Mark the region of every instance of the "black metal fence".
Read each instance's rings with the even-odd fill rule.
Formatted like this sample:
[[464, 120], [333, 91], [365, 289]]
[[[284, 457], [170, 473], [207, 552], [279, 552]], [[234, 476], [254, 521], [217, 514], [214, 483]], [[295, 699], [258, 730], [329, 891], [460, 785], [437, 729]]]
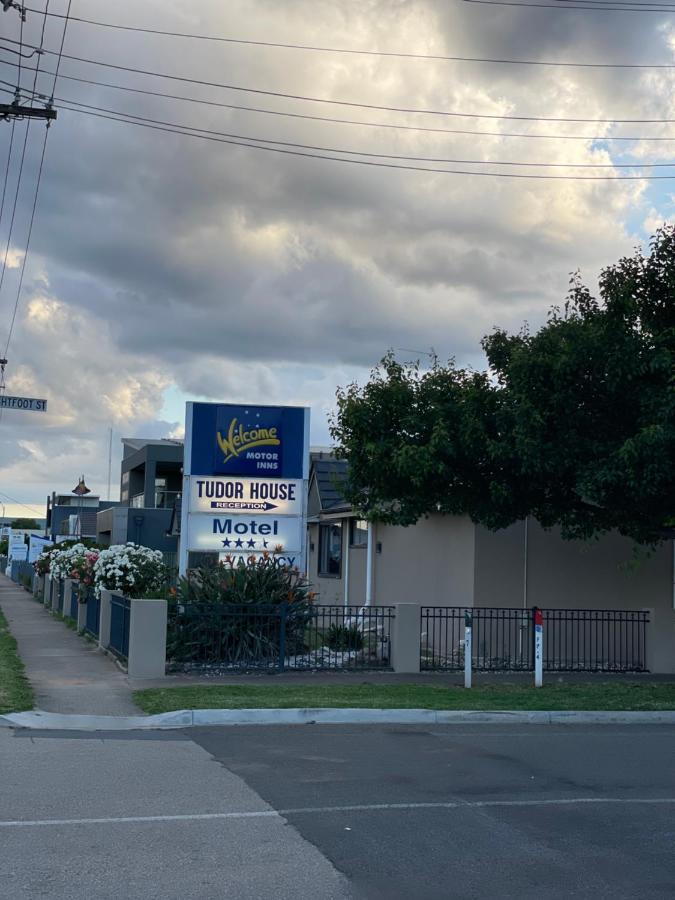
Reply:
[[60, 579], [58, 585], [58, 598], [57, 609], [59, 613], [63, 614], [64, 610], [65, 590], [65, 581], [62, 579]]
[[183, 604], [173, 603], [169, 609], [167, 648], [167, 660], [171, 668], [217, 667], [232, 670], [262, 669], [271, 670], [300, 669], [385, 669], [390, 667], [390, 640], [394, 607], [314, 606], [302, 603], [284, 603], [277, 605]]
[[130, 600], [122, 595], [115, 594], [111, 594], [110, 605], [110, 628], [109, 649], [113, 650], [118, 656], [124, 659], [128, 658], [130, 621]]
[[[544, 669], [550, 671], [636, 672], [647, 671], [647, 652], [646, 637], [649, 613], [645, 611], [594, 610], [578, 609], [542, 609], [544, 628]], [[534, 667], [534, 637], [533, 610], [510, 608], [471, 608], [472, 626], [472, 668], [477, 671], [531, 671]], [[421, 669], [426, 670], [461, 670], [464, 666], [464, 647], [465, 607], [421, 607]]]
[[85, 631], [94, 637], [98, 639], [100, 631], [100, 608], [101, 604], [100, 597], [96, 595], [93, 588], [89, 588], [87, 592], [85, 626]]

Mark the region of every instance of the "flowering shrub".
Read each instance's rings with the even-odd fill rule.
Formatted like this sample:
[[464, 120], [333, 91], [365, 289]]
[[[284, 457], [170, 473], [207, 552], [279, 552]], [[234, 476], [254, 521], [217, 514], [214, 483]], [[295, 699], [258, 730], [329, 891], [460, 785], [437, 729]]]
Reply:
[[137, 545], [130, 542], [125, 545], [115, 545], [101, 551], [93, 567], [95, 584], [97, 593], [104, 589], [124, 593], [127, 597], [139, 598], [158, 591], [166, 583], [168, 572], [161, 552]]
[[43, 550], [33, 565], [38, 576], [46, 576], [50, 574], [52, 556], [58, 552], [59, 552], [56, 548], [51, 548], [47, 550]]
[[47, 554], [49, 558], [49, 579], [63, 579], [68, 578], [80, 581], [82, 584], [89, 585], [93, 584], [93, 567], [99, 551], [91, 550], [81, 543], [77, 543], [63, 549], [59, 547], [42, 554], [40, 559]]

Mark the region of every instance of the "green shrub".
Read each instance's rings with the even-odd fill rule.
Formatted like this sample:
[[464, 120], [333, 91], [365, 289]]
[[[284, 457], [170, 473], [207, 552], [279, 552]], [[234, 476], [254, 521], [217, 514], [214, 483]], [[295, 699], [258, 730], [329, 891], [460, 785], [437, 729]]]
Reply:
[[167, 642], [167, 658], [174, 662], [226, 663], [235, 665], [264, 664], [279, 657], [283, 635], [285, 639], [285, 654], [292, 655], [304, 652], [306, 628], [312, 617], [311, 594], [306, 578], [297, 569], [281, 566], [270, 556], [237, 563], [221, 563], [216, 566], [194, 570], [188, 578], [181, 578], [169, 602]]
[[344, 625], [332, 624], [328, 630], [326, 637], [326, 646], [333, 651], [340, 652], [359, 651], [363, 649], [364, 642], [363, 635], [357, 625], [346, 626]]

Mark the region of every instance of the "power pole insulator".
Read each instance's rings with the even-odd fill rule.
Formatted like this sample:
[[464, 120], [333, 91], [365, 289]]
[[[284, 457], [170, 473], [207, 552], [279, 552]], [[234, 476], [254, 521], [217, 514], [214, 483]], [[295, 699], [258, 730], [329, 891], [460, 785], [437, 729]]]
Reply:
[[2, 7], [3, 11], [7, 12], [10, 8], [14, 8], [20, 13], [22, 21], [25, 22], [26, 20], [26, 9], [19, 2], [15, 2], [15, 0], [2, 0]]
[[57, 112], [52, 108], [37, 108], [19, 105], [15, 102], [11, 104], [0, 104], [0, 120], [19, 119], [25, 118], [49, 120], [55, 120], [57, 116]]

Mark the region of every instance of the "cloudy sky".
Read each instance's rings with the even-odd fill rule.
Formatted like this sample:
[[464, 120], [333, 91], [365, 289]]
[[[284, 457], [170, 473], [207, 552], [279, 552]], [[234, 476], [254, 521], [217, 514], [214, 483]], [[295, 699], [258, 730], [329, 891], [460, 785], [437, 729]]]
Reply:
[[[0, 422], [0, 501], [43, 505], [48, 492], [72, 489], [81, 472], [94, 490], [106, 494], [109, 428], [114, 432], [113, 499], [118, 495], [120, 436], [181, 436], [185, 399], [311, 404], [314, 444], [326, 444], [336, 385], [363, 378], [389, 347], [403, 360], [433, 348], [441, 357], [480, 367], [479, 339], [496, 325], [513, 329], [542, 322], [550, 305], [563, 300], [571, 272], [578, 268], [591, 284], [602, 267], [646, 240], [655, 227], [672, 217], [672, 182], [525, 179], [391, 169], [288, 155], [154, 130], [71, 111], [74, 102], [211, 132], [332, 149], [323, 155], [348, 157], [338, 151], [472, 161], [416, 165], [472, 172], [577, 176], [645, 174], [651, 170], [617, 169], [620, 163], [667, 162], [675, 144], [675, 70], [542, 67], [332, 53], [191, 40], [112, 30], [71, 21], [64, 54], [186, 78], [255, 89], [256, 93], [188, 83], [63, 58], [60, 74], [265, 112], [169, 99], [60, 78], [56, 89], [58, 120], [50, 130], [37, 215], [7, 368], [7, 392], [49, 398], [49, 414], [6, 412]], [[72, 14], [108, 22], [251, 40], [409, 53], [568, 62], [675, 63], [675, 15], [495, 6], [448, 0], [179, 0], [72, 1]], [[44, 125], [32, 126], [1, 300], [0, 340], [4, 343], [16, 295]], [[17, 123], [0, 242], [3, 255], [26, 123]], [[362, 104], [491, 116], [482, 118], [390, 111], [277, 97], [264, 91]], [[16, 56], [0, 49], [2, 86], [9, 90], [17, 78]], [[64, 21], [53, 17], [47, 24], [44, 47], [58, 51]], [[0, 12], [1, 37], [18, 39], [19, 16]], [[38, 44], [43, 17], [29, 13], [23, 40]], [[11, 126], [0, 122], [0, 169], [4, 175]], [[674, 124], [612, 124], [598, 119], [670, 119]], [[509, 120], [499, 116], [590, 119], [585, 123]], [[558, 164], [558, 168], [499, 166], [495, 162]], [[37, 88], [50, 94], [53, 78], [42, 73]], [[53, 73], [57, 57], [45, 53], [40, 66]], [[68, 0], [51, 0], [50, 11], [63, 14]], [[330, 123], [271, 112], [348, 120]], [[23, 71], [21, 85], [32, 86], [34, 73]]]

